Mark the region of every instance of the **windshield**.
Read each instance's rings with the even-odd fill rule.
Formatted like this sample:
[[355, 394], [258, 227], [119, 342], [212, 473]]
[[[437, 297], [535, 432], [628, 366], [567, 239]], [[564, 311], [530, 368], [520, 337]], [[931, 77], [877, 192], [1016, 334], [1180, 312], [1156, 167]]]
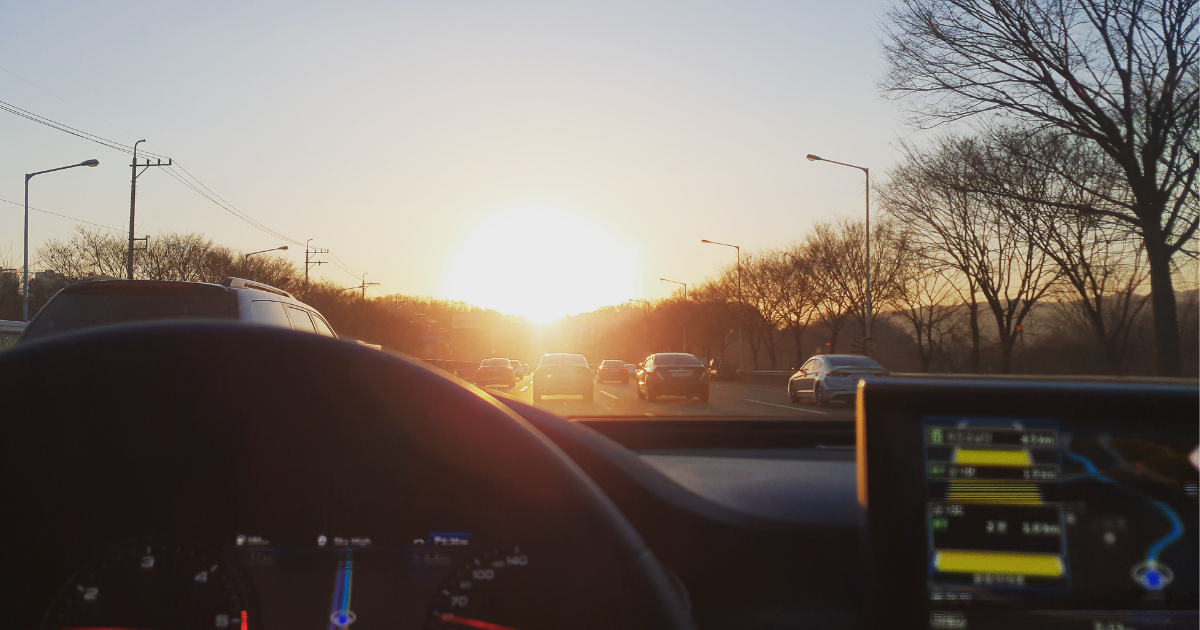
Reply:
[[151, 290], [143, 291], [102, 287], [97, 290], [87, 287], [79, 292], [63, 291], [41, 311], [24, 332], [23, 340], [33, 340], [48, 336], [90, 328], [143, 321], [194, 319], [237, 319], [237, 305], [234, 297], [223, 288], [203, 285], [156, 286]]
[[870, 368], [883, 368], [878, 362], [868, 357], [846, 356], [830, 356], [823, 359], [828, 362], [831, 367], [847, 367]]
[[588, 367], [588, 363], [583, 355], [575, 354], [548, 354], [542, 356], [539, 367], [552, 366], [577, 366]]
[[688, 354], [681, 354], [676, 353], [672, 354], [658, 354], [654, 356], [654, 364], [666, 366], [699, 366], [703, 363], [695, 356]]
[[[1187, 377], [1200, 376], [1200, 205], [1196, 201], [1196, 72], [1194, 2], [1164, 4], [1191, 20], [1164, 35], [1118, 31], [1121, 20], [1087, 19], [1089, 0], [1060, 21], [1087, 34], [1046, 33], [1009, 43], [1022, 55], [1048, 45], [1050, 57], [1019, 60], [986, 44], [1029, 26], [955, 14], [1023, 3], [875, 0], [864, 2], [703, 3], [694, 6], [539, 3], [528, 5], [433, 3], [305, 3], [281, 23], [273, 11], [207, 3], [203, 18], [177, 7], [154, 14], [157, 37], [144, 54], [188, 61], [185, 69], [129, 75], [130, 54], [91, 38], [143, 20], [128, 2], [76, 21], [50, 3], [28, 3], [28, 18], [10, 21], [31, 52], [0, 67], [0, 165], [8, 175], [0, 216], [0, 320], [30, 320], [59, 290], [93, 277], [214, 284], [237, 278], [261, 287], [256, 323], [338, 334], [472, 380], [482, 367], [513, 369], [493, 389], [564, 416], [851, 419], [858, 376], [834, 383], [794, 377], [806, 365], [882, 378], [928, 375]], [[64, 294], [33, 323], [24, 339], [106, 324], [167, 318], [244, 318], [218, 296], [110, 297]], [[593, 388], [535, 397], [535, 367], [588, 367]], [[708, 367], [695, 391], [647, 385], [639, 368], [653, 355], [659, 367]], [[1146, 62], [1136, 76], [1109, 53], [1133, 59], [1180, 59], [1178, 67]], [[28, 221], [22, 220], [15, 173], [28, 173]], [[1131, 29], [1167, 23], [1130, 18]], [[283, 307], [287, 294], [309, 310]]]

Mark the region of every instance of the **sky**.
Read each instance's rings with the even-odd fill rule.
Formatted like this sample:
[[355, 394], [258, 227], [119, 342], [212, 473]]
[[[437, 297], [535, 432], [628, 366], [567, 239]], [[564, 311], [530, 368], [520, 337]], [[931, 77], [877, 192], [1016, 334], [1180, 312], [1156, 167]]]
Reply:
[[[658, 299], [679, 288], [659, 277], [695, 284], [735, 259], [733, 249], [700, 244], [701, 238], [737, 244], [746, 252], [796, 241], [814, 221], [863, 213], [862, 172], [803, 159], [807, 153], [870, 167], [880, 177], [899, 159], [895, 140], [908, 134], [898, 106], [881, 98], [875, 86], [884, 68], [878, 40], [886, 1], [658, 2], [337, 1], [156, 3], [8, 0], [0, 16], [0, 100], [87, 132], [170, 156], [236, 207], [278, 233], [330, 249], [346, 269], [380, 284], [371, 291], [462, 300], [537, 319], [631, 299]], [[31, 180], [30, 205], [122, 230], [129, 225], [129, 156], [0, 111], [0, 200], [22, 202], [23, 174], [96, 158], [101, 166], [42, 175]], [[138, 178], [137, 232], [200, 231], [219, 243], [251, 252], [282, 245], [154, 168]], [[21, 264], [22, 207], [0, 201], [0, 263]], [[70, 237], [75, 222], [35, 212], [31, 216], [31, 244]], [[350, 287], [360, 281], [332, 264], [313, 273]], [[302, 265], [303, 247], [290, 247], [287, 257]]]

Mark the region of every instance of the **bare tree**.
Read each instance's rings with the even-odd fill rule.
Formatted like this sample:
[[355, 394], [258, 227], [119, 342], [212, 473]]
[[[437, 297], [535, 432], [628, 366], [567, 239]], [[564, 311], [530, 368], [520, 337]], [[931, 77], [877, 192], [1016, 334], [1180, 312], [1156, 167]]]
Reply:
[[[1027, 208], [1000, 208], [993, 199], [965, 189], [973, 174], [969, 163], [982, 159], [974, 139], [947, 137], [938, 141], [932, 150], [922, 151], [904, 144], [905, 161], [893, 170], [889, 183], [879, 189], [888, 213], [908, 229], [914, 250], [932, 264], [952, 268], [968, 277], [990, 310], [996, 323], [1001, 355], [1001, 372], [1011, 372], [1015, 334], [1034, 305], [1045, 296], [1057, 278], [1057, 267], [1029, 236], [1023, 226], [1011, 220], [1013, 212], [1031, 211]], [[1033, 203], [1006, 199], [1008, 203], [1028, 205]]]
[[787, 299], [781, 279], [789, 273], [789, 266], [779, 251], [765, 251], [748, 255], [742, 263], [743, 286], [743, 298], [750, 308], [746, 322], [750, 326], [752, 339], [758, 342], [752, 347], [756, 363], [759, 348], [765, 349], [773, 370], [778, 367], [778, 341], [780, 332], [786, 325], [787, 317], [785, 303]]
[[802, 346], [803, 335], [818, 316], [818, 305], [820, 298], [819, 288], [813, 270], [813, 263], [802, 244], [797, 244], [782, 252], [787, 260], [787, 273], [782, 278], [784, 299], [781, 306], [785, 316], [787, 329], [791, 332], [794, 344], [796, 365], [804, 361], [807, 355]]
[[[822, 320], [832, 335], [831, 352], [836, 345], [837, 338], [848, 317], [853, 318], [865, 329], [866, 315], [866, 285], [865, 224], [861, 221], [841, 219], [815, 224], [804, 244], [805, 255], [819, 296], [818, 307]], [[894, 222], [885, 218], [874, 225], [871, 232], [871, 288], [874, 305], [872, 319], [877, 316], [880, 307], [893, 302], [898, 289], [898, 281], [908, 250], [904, 242], [907, 237], [898, 229]]]
[[963, 308], [963, 303], [955, 299], [962, 293], [959, 284], [963, 283], [962, 275], [944, 267], [931, 269], [914, 257], [905, 267], [903, 281], [899, 283], [899, 289], [893, 301], [894, 308], [911, 329], [918, 351], [922, 372], [928, 372], [934, 355], [943, 339], [950, 335], [955, 324], [955, 315]]
[[[1200, 215], [1196, 181], [1200, 158], [1195, 139], [1200, 114], [1197, 67], [1199, 49], [1197, 0], [900, 0], [890, 12], [884, 47], [890, 70], [880, 86], [887, 95], [910, 100], [915, 123], [937, 124], [989, 113], [1008, 116], [1065, 132], [1100, 148], [1124, 180], [1124, 194], [1098, 194], [1105, 203], [1084, 205], [1021, 197], [1019, 191], [1001, 191], [1023, 201], [1049, 203], [1075, 212], [1102, 216], [1118, 221], [1143, 239], [1148, 263], [1153, 306], [1158, 370], [1163, 375], [1179, 375], [1182, 369], [1179, 331], [1172, 274], [1172, 259], [1196, 233]], [[1048, 159], [1041, 166], [1050, 172], [1061, 168]]]

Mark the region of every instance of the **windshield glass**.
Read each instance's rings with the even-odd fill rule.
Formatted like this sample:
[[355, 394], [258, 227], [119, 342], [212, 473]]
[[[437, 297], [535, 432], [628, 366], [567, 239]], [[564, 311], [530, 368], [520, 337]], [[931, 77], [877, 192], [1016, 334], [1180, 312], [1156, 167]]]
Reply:
[[849, 367], [872, 368], [883, 368], [880, 364], [874, 360], [868, 357], [846, 356], [830, 356], [823, 359], [832, 367]]
[[[260, 323], [348, 338], [421, 361], [461, 378], [503, 380], [503, 393], [563, 416], [850, 419], [854, 393], [795, 376], [805, 364], [883, 378], [925, 375], [1199, 377], [1200, 366], [1200, 205], [1197, 201], [1196, 2], [1131, 4], [1129, 19], [1085, 19], [1094, 0], [1083, 0], [1055, 31], [1013, 40], [1033, 17], [993, 32], [988, 29], [1041, 3], [875, 0], [856, 2], [701, 3], [687, 6], [554, 3], [524, 5], [433, 3], [305, 3], [281, 24], [272, 10], [239, 10], [237, 3], [204, 3], [204, 17], [166, 7], [154, 17], [169, 58], [189, 60], [183, 73], [145, 72], [129, 86], [128, 54], [89, 38], [142, 20], [127, 2], [75, 22], [54, 3], [27, 3], [29, 18], [9, 20], [31, 52], [0, 67], [0, 161], [9, 187], [0, 207], [22, 207], [14, 173], [29, 173], [28, 221], [0, 212], [0, 320], [29, 320], [62, 288], [95, 278], [220, 284], [228, 278], [260, 286]], [[24, 338], [137, 319], [238, 317], [218, 298], [79, 296], [63, 297], [37, 319]], [[649, 392], [638, 368], [654, 355], [658, 366], [708, 367], [698, 389]], [[536, 367], [587, 367], [594, 390], [535, 396]], [[1160, 4], [1181, 17], [1136, 18]], [[280, 306], [290, 294], [309, 315]], [[234, 29], [228, 37], [211, 38], [213, 24]], [[60, 158], [68, 145], [97, 152]], [[1124, 62], [1180, 58], [1176, 66]], [[1134, 29], [1179, 27], [1160, 36]], [[143, 165], [129, 173], [132, 152]]]
[[539, 367], [546, 366], [578, 366], [587, 367], [588, 363], [583, 355], [573, 354], [549, 354], [542, 356]]
[[152, 291], [104, 291], [62, 292], [45, 307], [30, 324], [24, 333], [23, 340], [32, 340], [63, 333], [103, 326], [143, 321], [194, 319], [237, 319], [237, 305], [234, 297], [223, 288], [201, 285], [184, 285], [172, 287], [159, 287]]
[[682, 354], [673, 353], [669, 354], [658, 354], [654, 356], [654, 365], [673, 366], [698, 366], [702, 365], [701, 360], [690, 354]]

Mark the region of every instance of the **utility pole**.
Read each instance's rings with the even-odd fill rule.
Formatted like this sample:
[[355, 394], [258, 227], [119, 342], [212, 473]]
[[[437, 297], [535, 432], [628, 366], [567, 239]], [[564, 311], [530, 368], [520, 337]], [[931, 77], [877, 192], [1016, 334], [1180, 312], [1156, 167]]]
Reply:
[[305, 278], [304, 283], [307, 288], [309, 281], [309, 269], [313, 266], [318, 266], [323, 264], [327, 261], [310, 261], [310, 255], [326, 254], [329, 253], [329, 249], [311, 248], [311, 241], [314, 239], [309, 239], [306, 243], [305, 262]]
[[361, 280], [363, 284], [359, 287], [362, 291], [361, 296], [365, 302], [365, 291], [367, 287], [372, 286], [379, 286], [380, 283], [373, 282], [368, 284], [365, 279], [367, 275], [364, 271], [364, 274]]
[[[148, 247], [148, 239], [135, 239], [136, 182], [139, 175], [137, 159], [137, 145], [146, 140], [142, 139], [134, 143], [133, 158], [131, 165], [131, 193], [130, 216], [127, 261], [127, 279], [132, 280], [134, 276], [134, 243], [138, 240], [147, 240]], [[153, 166], [171, 166], [173, 160], [169, 158], [167, 164], [162, 164], [160, 158], [154, 165], [147, 159], [142, 169], [141, 173]]]

